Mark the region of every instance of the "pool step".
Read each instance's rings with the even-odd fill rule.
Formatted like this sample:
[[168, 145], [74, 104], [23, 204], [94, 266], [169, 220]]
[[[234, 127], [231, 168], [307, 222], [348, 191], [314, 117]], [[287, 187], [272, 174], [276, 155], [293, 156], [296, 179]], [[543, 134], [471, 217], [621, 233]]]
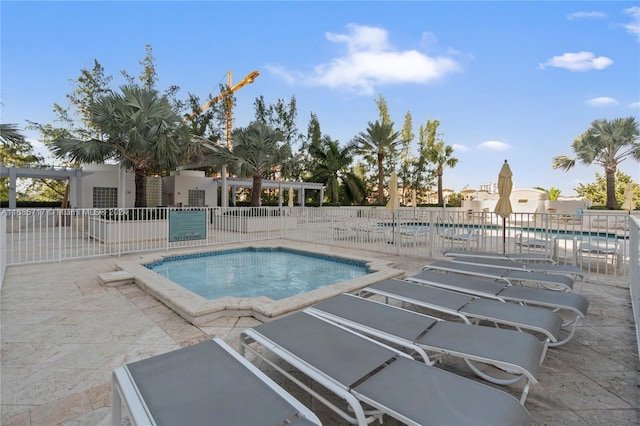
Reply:
[[134, 283], [135, 279], [134, 275], [126, 271], [120, 270], [121, 271], [116, 271], [98, 274], [98, 278], [99, 282], [104, 285], [110, 287]]

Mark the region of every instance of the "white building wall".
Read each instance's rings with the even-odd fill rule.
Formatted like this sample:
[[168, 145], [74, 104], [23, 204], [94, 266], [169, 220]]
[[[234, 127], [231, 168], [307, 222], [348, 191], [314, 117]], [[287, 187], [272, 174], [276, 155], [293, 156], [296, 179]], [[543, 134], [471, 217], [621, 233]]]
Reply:
[[73, 208], [93, 208], [93, 188], [97, 187], [118, 188], [119, 196], [123, 190], [125, 206], [117, 206], [120, 207], [133, 207], [135, 204], [135, 177], [133, 173], [125, 173], [125, 177], [124, 188], [119, 188], [119, 165], [95, 164], [82, 166], [83, 171], [93, 173], [83, 177], [81, 181], [81, 206], [78, 202], [76, 192], [76, 187], [78, 183], [75, 177], [71, 177], [71, 183], [69, 200]]
[[217, 206], [217, 184], [214, 179], [205, 176], [204, 171], [178, 170], [170, 176], [163, 178], [163, 200], [167, 205], [188, 206], [189, 202], [188, 194], [190, 190], [201, 190], [205, 191], [205, 206]]

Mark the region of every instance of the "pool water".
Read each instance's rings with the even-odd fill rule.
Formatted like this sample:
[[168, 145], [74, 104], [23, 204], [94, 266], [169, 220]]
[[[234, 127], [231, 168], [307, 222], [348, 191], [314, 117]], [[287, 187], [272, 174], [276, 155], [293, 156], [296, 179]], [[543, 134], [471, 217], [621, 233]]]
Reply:
[[248, 248], [235, 250], [220, 251], [190, 255], [169, 257], [145, 266], [166, 278], [207, 299], [215, 299], [227, 296], [231, 296], [243, 298], [265, 296], [274, 300], [278, 300], [365, 275], [370, 272], [364, 263], [353, 260], [292, 250], [283, 248]]

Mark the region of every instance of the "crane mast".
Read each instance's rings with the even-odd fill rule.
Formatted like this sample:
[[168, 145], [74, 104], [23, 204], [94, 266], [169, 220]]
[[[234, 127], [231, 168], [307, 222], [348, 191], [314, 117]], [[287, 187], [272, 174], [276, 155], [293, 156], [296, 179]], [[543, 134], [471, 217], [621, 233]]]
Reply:
[[243, 78], [239, 83], [232, 85], [232, 74], [231, 70], [228, 70], [227, 77], [227, 89], [200, 107], [199, 111], [191, 114], [185, 117], [185, 121], [192, 120], [194, 117], [210, 108], [214, 104], [224, 99], [225, 105], [225, 140], [227, 148], [231, 147], [233, 124], [233, 99], [232, 94], [246, 85], [253, 83], [255, 79], [259, 76], [259, 72], [255, 70]]

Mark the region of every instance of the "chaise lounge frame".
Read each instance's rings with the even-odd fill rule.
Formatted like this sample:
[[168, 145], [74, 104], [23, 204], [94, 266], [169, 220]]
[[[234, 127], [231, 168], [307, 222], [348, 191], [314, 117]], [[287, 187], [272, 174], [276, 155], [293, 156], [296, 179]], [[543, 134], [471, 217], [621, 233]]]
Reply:
[[174, 424], [233, 424], [242, 425], [253, 424], [322, 425], [315, 414], [283, 389], [261, 371], [218, 338], [210, 340], [122, 366], [114, 370], [112, 377], [112, 426], [120, 425], [123, 407], [134, 425]]
[[[502, 391], [415, 360], [410, 355], [307, 312], [301, 311], [243, 331], [240, 336], [240, 352], [244, 355], [251, 354], [285, 376], [348, 422], [362, 426], [388, 415], [408, 425], [425, 425], [528, 424], [531, 419], [525, 408], [512, 396]], [[346, 403], [349, 409], [340, 407], [319, 391], [314, 385], [324, 388]], [[279, 360], [283, 361], [313, 381], [310, 385], [294, 371], [288, 371]]]
[[[406, 348], [410, 353], [415, 354], [429, 365], [434, 365], [446, 355], [461, 358], [473, 373], [485, 380], [500, 385], [512, 385], [524, 380], [524, 385], [520, 401], [524, 405], [531, 384], [537, 384], [537, 373], [546, 353], [547, 345], [528, 333], [521, 333], [517, 331], [478, 326], [448, 321], [349, 294], [342, 294], [305, 309], [305, 312], [310, 313], [390, 344]], [[479, 369], [474, 362], [491, 365], [509, 374], [508, 378], [493, 375]]]

